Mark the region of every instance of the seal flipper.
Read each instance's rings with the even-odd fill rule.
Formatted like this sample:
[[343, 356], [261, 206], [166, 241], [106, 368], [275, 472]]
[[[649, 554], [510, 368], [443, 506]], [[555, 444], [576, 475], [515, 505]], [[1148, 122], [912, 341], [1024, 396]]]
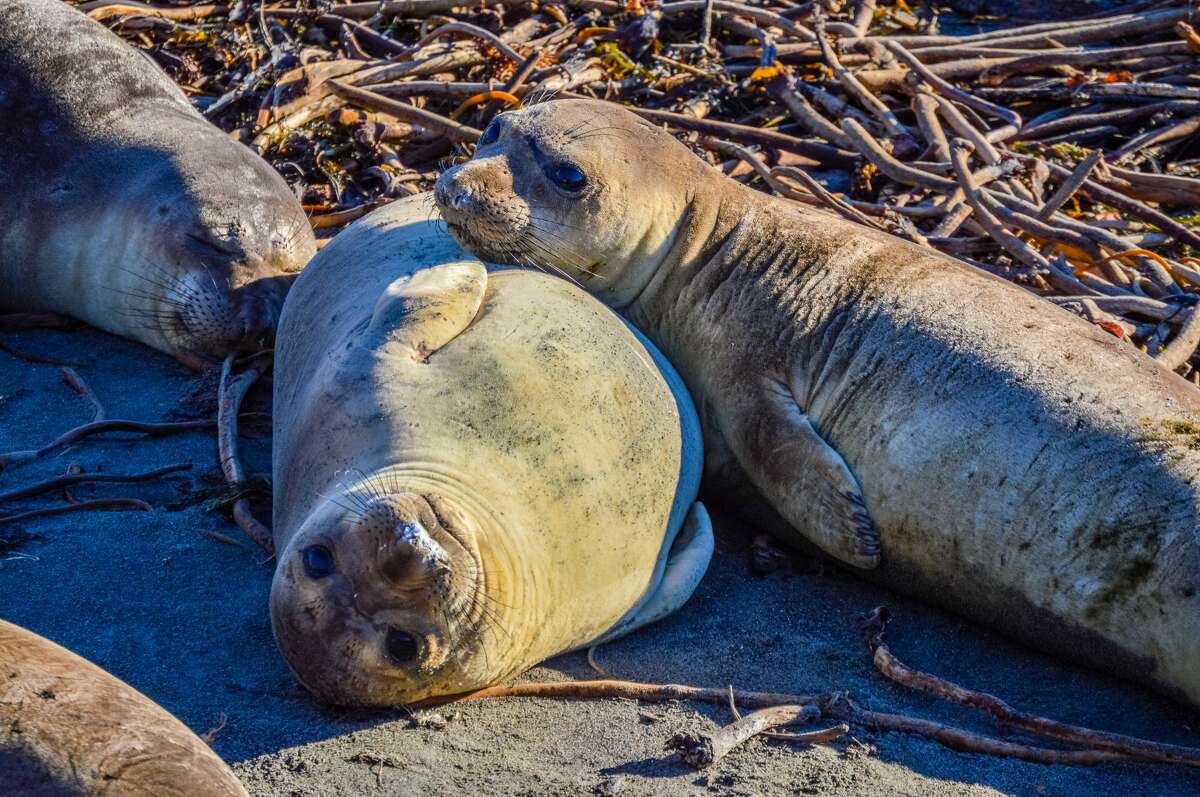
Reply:
[[369, 328], [372, 334], [389, 338], [389, 346], [398, 346], [417, 361], [422, 362], [468, 327], [478, 313], [486, 289], [487, 271], [481, 262], [468, 260], [440, 265], [398, 278], [389, 284], [375, 306]]
[[753, 483], [774, 508], [798, 532], [830, 556], [860, 569], [874, 569], [880, 562], [880, 537], [868, 515], [858, 482], [841, 456], [821, 438], [787, 386], [775, 381], [748, 402], [743, 396], [736, 411], [721, 414], [731, 427], [726, 437], [737, 458]]
[[691, 507], [680, 532], [673, 543], [661, 576], [654, 588], [632, 612], [628, 614], [613, 628], [589, 644], [589, 646], [612, 641], [663, 618], [679, 609], [692, 595], [706, 571], [714, 551], [714, 536], [709, 516], [703, 504], [697, 500]]

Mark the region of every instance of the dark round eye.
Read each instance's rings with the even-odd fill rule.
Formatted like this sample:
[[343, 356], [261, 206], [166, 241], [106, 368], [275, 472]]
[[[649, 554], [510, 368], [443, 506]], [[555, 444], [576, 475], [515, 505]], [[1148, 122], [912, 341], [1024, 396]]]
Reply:
[[581, 169], [571, 164], [558, 164], [550, 168], [549, 177], [554, 183], [565, 190], [574, 192], [582, 189], [587, 184], [587, 178]]
[[386, 637], [386, 649], [388, 656], [394, 663], [403, 665], [412, 662], [417, 658], [419, 651], [418, 643], [412, 635], [396, 628], [390, 628]]
[[487, 145], [493, 143], [498, 139], [500, 131], [500, 124], [499, 120], [493, 120], [483, 132], [479, 141], [479, 145]]
[[333, 573], [334, 569], [334, 557], [330, 549], [322, 545], [313, 545], [304, 550], [303, 559], [305, 571], [310, 578], [317, 579], [323, 578]]

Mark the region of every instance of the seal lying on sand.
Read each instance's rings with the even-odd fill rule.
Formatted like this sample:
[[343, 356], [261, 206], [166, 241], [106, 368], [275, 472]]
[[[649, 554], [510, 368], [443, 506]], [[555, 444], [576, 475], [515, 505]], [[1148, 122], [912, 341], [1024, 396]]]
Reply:
[[1049, 651], [1200, 701], [1200, 452], [1200, 392], [1150, 358], [1062, 309], [946, 256], [747, 188], [710, 168], [672, 137], [618, 106], [592, 101], [558, 101], [499, 116], [484, 133], [473, 159], [443, 174], [435, 192], [451, 232], [475, 255], [502, 261], [528, 260], [566, 273], [626, 315], [658, 345], [684, 376], [704, 417], [710, 472], [740, 469], [800, 538], [889, 585], [953, 609]]
[[243, 341], [254, 341], [272, 333], [290, 274], [300, 269], [316, 250], [313, 235], [299, 203], [281, 177], [260, 158], [199, 116], [176, 85], [148, 59], [95, 21], [58, 0], [6, 0], [0, 4], [0, 212], [0, 312], [42, 310], [71, 315], [100, 328], [171, 353], [221, 355]]
[[223, 761], [194, 733], [147, 697], [80, 657], [31, 632], [0, 620], [0, 793], [36, 797], [248, 797], [246, 792]]
[[297, 677], [322, 699], [339, 704], [400, 704], [487, 686], [559, 653], [624, 634], [672, 612], [691, 595], [713, 552], [711, 527], [697, 494], [702, 465], [699, 423], [682, 382], [656, 351], [612, 311], [575, 286], [530, 270], [487, 270], [429, 220], [434, 211], [428, 194], [391, 204], [356, 223], [327, 246], [297, 280], [284, 309], [276, 355], [274, 465], [274, 531], [279, 560], [270, 599], [276, 639]]

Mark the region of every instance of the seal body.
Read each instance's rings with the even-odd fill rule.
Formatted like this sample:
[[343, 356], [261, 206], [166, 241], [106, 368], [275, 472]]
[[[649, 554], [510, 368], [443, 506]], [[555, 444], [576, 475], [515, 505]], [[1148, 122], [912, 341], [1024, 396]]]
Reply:
[[84, 659], [27, 630], [0, 620], [0, 791], [10, 795], [62, 797], [248, 797], [246, 792], [226, 765], [201, 739], [153, 701]]
[[46, 310], [71, 315], [98, 327], [169, 352], [219, 356], [244, 341], [255, 341], [273, 332], [287, 284], [316, 250], [312, 232], [295, 196], [272, 167], [201, 117], [171, 80], [148, 59], [98, 23], [59, 0], [8, 0], [0, 5], [0, 210], [5, 222], [0, 235], [0, 311]]
[[274, 465], [274, 532], [279, 561], [270, 598], [277, 642], [297, 677], [323, 700], [344, 704], [403, 704], [489, 685], [558, 653], [617, 636], [671, 612], [692, 594], [712, 551], [711, 527], [696, 497], [702, 465], [698, 419], [678, 375], [625, 321], [581, 289], [539, 272], [509, 269], [489, 272], [438, 226], [428, 194], [380, 208], [338, 236], [300, 276], [284, 308], [276, 357]]
[[1200, 702], [1200, 392], [1150, 358], [1071, 314], [949, 257], [747, 188], [708, 167], [670, 136], [615, 105], [561, 100], [499, 117], [470, 161], [445, 172], [435, 190], [452, 233], [480, 257], [534, 261], [564, 271], [624, 313], [660, 346], [686, 379], [704, 418], [708, 473], [717, 484], [749, 483], [790, 526], [784, 534], [796, 543], [811, 543], [877, 580], [951, 609], [1048, 651]]

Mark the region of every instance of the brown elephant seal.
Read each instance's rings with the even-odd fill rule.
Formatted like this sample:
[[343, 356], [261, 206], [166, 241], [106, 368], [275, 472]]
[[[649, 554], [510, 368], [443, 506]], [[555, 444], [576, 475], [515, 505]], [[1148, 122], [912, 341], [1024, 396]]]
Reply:
[[248, 797], [235, 776], [207, 744], [165, 710], [128, 685], [75, 654], [27, 630], [0, 620], [0, 794], [25, 797]]
[[621, 318], [580, 288], [532, 270], [489, 270], [428, 219], [437, 213], [428, 193], [380, 208], [337, 236], [301, 274], [285, 303], [275, 357], [274, 531], [279, 560], [270, 598], [276, 640], [298, 679], [323, 700], [340, 704], [393, 705], [473, 690], [509, 677], [553, 655], [622, 635], [672, 612], [690, 596], [706, 568], [714, 545], [707, 514], [696, 498], [702, 466], [700, 425], [684, 385], [663, 358]]
[[444, 173], [435, 191], [451, 232], [475, 255], [505, 261], [529, 260], [564, 272], [626, 315], [656, 343], [683, 375], [702, 413], [710, 471], [738, 467], [800, 538], [891, 586], [943, 605], [1044, 649], [1200, 702], [1200, 392], [1152, 359], [1064, 310], [946, 256], [743, 186], [713, 170], [667, 133], [613, 104], [569, 99], [501, 115], [485, 132], [473, 159]]
[[0, 311], [48, 310], [73, 316], [97, 327], [168, 352], [220, 356], [243, 341], [252, 343], [272, 333], [290, 274], [299, 270], [315, 251], [313, 235], [297, 199], [280, 176], [260, 158], [203, 119], [173, 82], [147, 58], [101, 25], [59, 0], [5, 0], [0, 6], [0, 212]]

